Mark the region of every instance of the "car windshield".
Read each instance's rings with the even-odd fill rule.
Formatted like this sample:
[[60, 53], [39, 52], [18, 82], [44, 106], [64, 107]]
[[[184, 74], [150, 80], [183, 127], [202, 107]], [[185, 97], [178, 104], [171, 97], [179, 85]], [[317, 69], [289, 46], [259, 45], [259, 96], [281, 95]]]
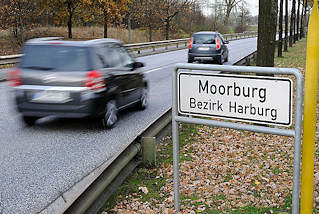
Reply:
[[20, 68], [27, 68], [35, 70], [39, 70], [70, 71], [84, 71], [88, 70], [88, 48], [82, 47], [67, 46], [53, 45], [25, 45], [23, 52], [24, 55], [20, 64]]
[[196, 34], [193, 36], [194, 40], [193, 43], [196, 44], [215, 44], [215, 40], [216, 36], [215, 34]]

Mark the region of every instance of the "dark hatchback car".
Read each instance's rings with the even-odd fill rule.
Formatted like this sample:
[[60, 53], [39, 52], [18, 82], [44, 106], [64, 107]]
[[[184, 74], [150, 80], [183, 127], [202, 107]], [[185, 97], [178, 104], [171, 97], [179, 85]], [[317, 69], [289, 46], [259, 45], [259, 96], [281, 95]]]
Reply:
[[217, 61], [218, 64], [223, 64], [223, 62], [227, 62], [228, 60], [228, 51], [229, 53], [227, 46], [225, 45], [229, 43], [229, 42], [225, 40], [221, 34], [217, 32], [197, 32], [192, 35], [192, 36], [189, 42], [188, 58], [188, 62], [191, 63], [197, 60], [213, 60]]
[[14, 88], [16, 104], [18, 111], [22, 113], [22, 118], [27, 125], [33, 125], [38, 118], [52, 115], [62, 118], [101, 118], [105, 128], [110, 128], [118, 121], [118, 111], [134, 105], [143, 110], [147, 105], [148, 85], [142, 70], [143, 63], [135, 61], [126, 50], [119, 41], [112, 39], [101, 39], [86, 41], [63, 41], [56, 38], [42, 38], [30, 40], [23, 47], [23, 56], [18, 67], [9, 73], [10, 85]]

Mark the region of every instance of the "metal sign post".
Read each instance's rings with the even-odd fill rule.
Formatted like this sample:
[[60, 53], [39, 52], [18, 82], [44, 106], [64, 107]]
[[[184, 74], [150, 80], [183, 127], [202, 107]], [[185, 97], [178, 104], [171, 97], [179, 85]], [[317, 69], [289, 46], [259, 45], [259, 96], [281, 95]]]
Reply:
[[[178, 122], [181, 122], [250, 131], [291, 137], [295, 137], [294, 148], [293, 182], [292, 201], [292, 214], [299, 213], [300, 176], [301, 158], [301, 141], [302, 129], [303, 77], [300, 71], [296, 69], [286, 68], [282, 68], [230, 66], [191, 64], [182, 63], [176, 65], [173, 74], [173, 95], [172, 118], [173, 159], [174, 177], [174, 205], [176, 211], [180, 211], [180, 191], [179, 168], [179, 135]], [[292, 82], [286, 78], [257, 77], [236, 75], [215, 75], [219, 72], [246, 73], [261, 74], [292, 75], [296, 77], [295, 122], [295, 126], [294, 130], [277, 128], [277, 126], [290, 126], [292, 122]], [[216, 118], [220, 118], [264, 124], [276, 125], [275, 128], [237, 123], [180, 116], [179, 113], [183, 115], [208, 116]], [[256, 108], [263, 109], [264, 115], [256, 114]], [[249, 86], [251, 91], [249, 97], [247, 93]], [[246, 93], [243, 95], [243, 87], [246, 87]], [[238, 88], [240, 84], [242, 88], [241, 94]], [[242, 106], [241, 110], [238, 112], [238, 106]], [[180, 69], [192, 70], [186, 72]]]

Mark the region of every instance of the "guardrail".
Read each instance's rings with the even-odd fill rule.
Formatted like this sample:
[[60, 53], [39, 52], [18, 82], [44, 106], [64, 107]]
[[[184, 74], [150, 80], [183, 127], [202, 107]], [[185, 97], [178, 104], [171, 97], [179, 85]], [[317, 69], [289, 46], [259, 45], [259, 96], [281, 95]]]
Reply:
[[18, 63], [21, 56], [23, 55], [19, 54], [18, 54], [16, 55], [0, 56], [0, 65], [3, 65], [14, 64]]
[[[177, 50], [179, 48], [187, 48], [187, 45], [189, 41], [189, 38], [183, 38], [185, 39], [168, 40], [152, 42], [139, 43], [131, 44], [125, 44], [124, 46], [130, 51], [136, 52], [137, 56], [141, 55], [141, 51], [144, 50], [151, 50], [151, 52], [148, 52], [147, 55], [153, 54], [156, 50], [156, 48], [163, 48], [164, 46], [164, 51], [168, 50], [169, 46], [176, 46]], [[225, 34], [224, 37], [225, 39], [230, 41], [239, 39], [255, 37], [257, 36], [257, 32], [244, 32], [246, 33], [230, 34]], [[16, 55], [0, 56], [0, 65], [7, 65], [14, 64], [18, 63], [22, 55], [23, 54], [18, 54]]]
[[240, 60], [235, 63], [234, 65], [243, 65], [250, 66], [252, 62], [256, 62], [257, 52], [256, 50], [255, 52], [253, 52]]

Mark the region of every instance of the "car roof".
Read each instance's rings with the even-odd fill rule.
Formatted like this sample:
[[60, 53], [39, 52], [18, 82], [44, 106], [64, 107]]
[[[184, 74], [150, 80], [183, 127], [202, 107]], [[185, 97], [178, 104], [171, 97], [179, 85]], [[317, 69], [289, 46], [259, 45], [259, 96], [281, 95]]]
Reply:
[[197, 32], [193, 33], [193, 35], [198, 34], [219, 34], [219, 32], [207, 31], [199, 31], [201, 32]]
[[122, 42], [118, 40], [109, 38], [98, 39], [83, 41], [76, 41], [62, 40], [62, 37], [46, 37], [42, 38], [37, 38], [29, 40], [25, 43], [28, 45], [47, 45], [51, 44], [53, 45], [58, 44], [70, 46], [81, 46], [79, 47], [88, 46], [94, 46], [98, 44], [107, 43], [114, 43], [122, 45]]

